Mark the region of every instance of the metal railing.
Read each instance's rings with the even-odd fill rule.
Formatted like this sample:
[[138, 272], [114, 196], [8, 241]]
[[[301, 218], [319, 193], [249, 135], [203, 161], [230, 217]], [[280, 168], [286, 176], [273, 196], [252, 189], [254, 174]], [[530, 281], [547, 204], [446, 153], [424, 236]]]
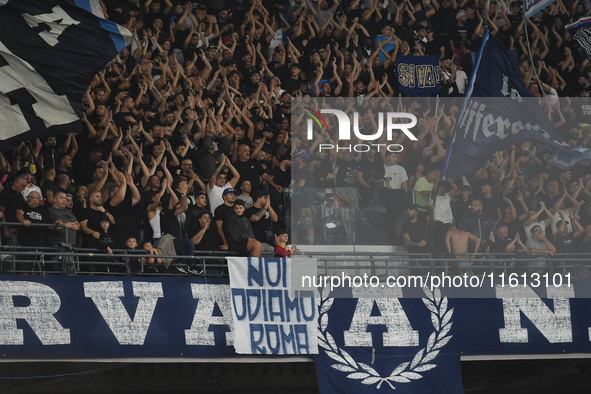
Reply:
[[[69, 275], [94, 274], [122, 276], [170, 276], [187, 275], [187, 267], [191, 268], [189, 275], [227, 277], [227, 257], [236, 254], [216, 251], [207, 252], [199, 251], [194, 256], [174, 255], [150, 255], [143, 250], [113, 249], [113, 254], [94, 249], [75, 248], [65, 245], [58, 248], [46, 247], [0, 246], [0, 274], [12, 274], [35, 273], [46, 275]], [[329, 275], [344, 271], [351, 273], [364, 273], [381, 277], [393, 275], [422, 275], [444, 273], [450, 275], [468, 273], [478, 275], [485, 273], [519, 273], [524, 272], [572, 273], [574, 278], [591, 278], [591, 254], [556, 254], [552, 255], [499, 253], [493, 254], [482, 253], [451, 257], [435, 257], [429, 254], [399, 253], [379, 253], [327, 254], [307, 253], [296, 256], [315, 258], [318, 262], [318, 275]], [[152, 258], [170, 259], [169, 269], [164, 269], [165, 264], [150, 264], [145, 261]]]
[[[42, 227], [50, 229], [57, 232], [57, 228], [63, 228], [64, 230], [63, 235], [64, 233], [64, 241], [67, 245], [70, 243], [68, 232], [68, 227], [63, 224], [59, 224], [51, 223], [53, 224], [41, 223], [32, 223], [28, 226], [25, 226], [24, 223], [18, 222], [2, 222], [0, 224], [12, 227], [34, 227], [32, 228], [38, 227]], [[0, 242], [2, 242], [2, 238], [0, 238]]]
[[494, 253], [458, 254], [454, 257], [436, 257], [430, 254], [406, 253], [356, 253], [343, 255], [317, 255], [319, 274], [328, 275], [345, 270], [353, 273], [357, 270], [370, 275], [386, 277], [392, 275], [420, 275], [444, 273], [450, 275], [454, 275], [466, 273], [478, 275], [486, 273], [502, 273], [506, 274], [539, 272], [552, 274], [557, 273], [570, 273], [579, 278], [591, 278], [591, 254], [556, 254], [552, 255], [529, 253]]
[[[234, 252], [201, 252], [197, 255], [190, 256], [184, 255], [151, 255], [144, 250], [112, 249], [112, 254], [103, 250], [83, 248], [76, 248], [64, 244], [58, 247], [0, 246], [0, 274], [28, 274], [33, 273], [45, 275], [96, 275], [94, 274], [121, 276], [139, 275], [144, 276], [165, 276], [188, 275], [221, 276], [227, 274], [225, 257], [232, 256]], [[170, 264], [147, 263], [147, 259], [158, 258], [164, 261], [170, 260]]]

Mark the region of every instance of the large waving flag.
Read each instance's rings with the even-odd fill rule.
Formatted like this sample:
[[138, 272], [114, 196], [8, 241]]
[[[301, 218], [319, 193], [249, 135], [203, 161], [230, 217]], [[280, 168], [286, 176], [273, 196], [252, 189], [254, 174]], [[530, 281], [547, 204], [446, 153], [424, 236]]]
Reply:
[[579, 45], [584, 51], [588, 59], [591, 59], [591, 16], [587, 16], [581, 18], [572, 24], [565, 26], [571, 36], [576, 40]]
[[532, 97], [522, 80], [518, 69], [501, 43], [487, 32], [480, 53], [459, 119], [456, 125], [452, 142], [442, 174], [442, 179], [472, 174], [484, 165], [493, 154], [498, 151], [525, 140], [531, 139], [539, 141], [552, 147], [555, 151], [554, 165], [560, 168], [569, 168], [581, 163], [589, 162], [588, 150], [583, 148], [572, 148], [566, 143], [550, 121], [536, 98]]
[[103, 18], [98, 0], [0, 0], [0, 150], [8, 150], [23, 141], [55, 135], [80, 131], [81, 99], [94, 75], [125, 47], [132, 37], [129, 31]]

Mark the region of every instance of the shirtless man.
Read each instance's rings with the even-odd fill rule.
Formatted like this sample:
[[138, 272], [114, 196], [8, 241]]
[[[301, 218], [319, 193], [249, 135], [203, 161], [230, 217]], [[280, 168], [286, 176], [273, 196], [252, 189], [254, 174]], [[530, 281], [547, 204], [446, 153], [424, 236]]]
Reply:
[[[445, 242], [446, 248], [448, 253], [452, 253], [456, 255], [469, 253], [469, 244], [471, 240], [475, 243], [475, 248], [473, 253], [477, 253], [479, 249], [481, 241], [479, 238], [469, 232], [461, 230], [452, 225], [445, 235]], [[472, 262], [466, 261], [462, 261], [458, 263], [458, 268], [470, 267]], [[472, 268], [468, 268], [463, 271], [469, 275], [473, 274]]]

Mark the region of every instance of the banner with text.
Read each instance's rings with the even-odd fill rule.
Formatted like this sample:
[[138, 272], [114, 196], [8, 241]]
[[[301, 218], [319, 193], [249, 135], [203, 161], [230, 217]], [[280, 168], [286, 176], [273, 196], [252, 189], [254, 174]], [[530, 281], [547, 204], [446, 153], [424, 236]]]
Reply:
[[439, 93], [439, 56], [416, 56], [398, 55], [397, 59], [398, 83], [399, 93], [403, 94], [416, 95], [420, 96], [425, 95], [435, 95]]
[[232, 311], [235, 330], [234, 348], [238, 354], [318, 354], [316, 333], [317, 317], [316, 294], [312, 291], [299, 291], [292, 286], [292, 280], [304, 274], [307, 266], [315, 270], [315, 260], [308, 260], [311, 264], [304, 263], [305, 259], [299, 259], [296, 265], [291, 258], [261, 258], [229, 257], [228, 262], [230, 278]]
[[[36, 277], [23, 277], [0, 275], [0, 354], [2, 359], [41, 359], [183, 357], [238, 357], [234, 349], [235, 336], [245, 335], [234, 326], [232, 315], [233, 300], [227, 280], [188, 278]], [[299, 342], [306, 334], [309, 350], [315, 345], [312, 336], [325, 336], [318, 345], [324, 349], [328, 343], [334, 353], [342, 355], [343, 348], [355, 359], [357, 354], [398, 357], [409, 363], [423, 349], [426, 357], [417, 357], [417, 364], [402, 372], [422, 373], [415, 368], [419, 364], [442, 364], [439, 356], [431, 362], [425, 353], [437, 348], [442, 354], [499, 355], [591, 353], [591, 298], [579, 298], [589, 295], [591, 280], [574, 280], [569, 286], [533, 288], [509, 285], [483, 286], [482, 291], [488, 298], [469, 299], [449, 298], [443, 303], [446, 292], [418, 295], [402, 289], [391, 289], [391, 298], [354, 291], [352, 299], [335, 299], [333, 304], [322, 299], [320, 314], [316, 308], [310, 309], [313, 298], [299, 299], [300, 317], [298, 324], [295, 304], [291, 304], [289, 325], [304, 324], [313, 316], [314, 332], [300, 333]], [[263, 333], [271, 338], [281, 329], [290, 336], [285, 326], [275, 314], [272, 327]], [[279, 297], [271, 297], [275, 305], [263, 308], [261, 299], [261, 311], [278, 311]], [[253, 286], [249, 291], [253, 303], [260, 289]], [[392, 370], [374, 368], [383, 376], [389, 376]], [[426, 378], [437, 371], [423, 366]], [[434, 331], [437, 343], [429, 343]], [[273, 342], [267, 353], [278, 346]], [[269, 274], [268, 282], [273, 282], [275, 277]], [[287, 349], [292, 347], [292, 342], [285, 342]], [[284, 307], [289, 298], [283, 297]]]

